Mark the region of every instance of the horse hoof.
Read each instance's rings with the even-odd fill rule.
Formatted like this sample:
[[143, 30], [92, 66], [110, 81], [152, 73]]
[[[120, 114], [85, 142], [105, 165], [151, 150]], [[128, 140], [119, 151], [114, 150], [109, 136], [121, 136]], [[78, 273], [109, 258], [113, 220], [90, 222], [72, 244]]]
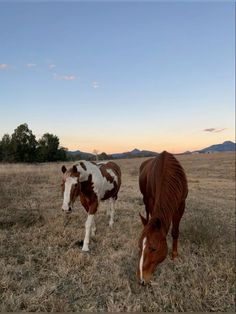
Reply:
[[82, 252], [88, 253], [89, 252], [89, 248], [87, 247], [83, 247], [82, 250]]
[[83, 246], [83, 240], [77, 240], [73, 242], [72, 242], [70, 246], [68, 247], [72, 248], [76, 246], [81, 247]]
[[172, 252], [171, 259], [174, 261], [178, 255], [178, 253], [176, 252]]
[[82, 248], [83, 244], [83, 240], [80, 240], [77, 242], [79, 247], [80, 245]]
[[83, 250], [82, 248], [82, 253], [85, 254], [90, 254], [90, 251], [88, 250]]
[[90, 254], [90, 252], [91, 251], [87, 250], [86, 251], [82, 249], [81, 252], [84, 254]]

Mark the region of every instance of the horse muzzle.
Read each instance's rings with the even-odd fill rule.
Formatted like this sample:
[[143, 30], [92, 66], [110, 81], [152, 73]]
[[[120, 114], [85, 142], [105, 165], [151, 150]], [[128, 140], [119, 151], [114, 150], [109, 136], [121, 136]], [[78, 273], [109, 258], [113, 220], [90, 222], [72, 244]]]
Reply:
[[67, 208], [62, 207], [62, 211], [67, 214], [70, 214], [72, 212], [72, 208], [70, 206]]
[[140, 285], [145, 286], [145, 282], [144, 279], [140, 279], [140, 282], [139, 280]]

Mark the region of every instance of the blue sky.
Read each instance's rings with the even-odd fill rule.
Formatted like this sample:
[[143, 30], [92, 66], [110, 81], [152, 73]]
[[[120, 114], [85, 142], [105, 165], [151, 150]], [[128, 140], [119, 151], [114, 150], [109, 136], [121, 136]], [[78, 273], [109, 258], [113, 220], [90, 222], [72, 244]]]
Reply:
[[174, 152], [197, 149], [226, 140], [234, 140], [234, 2], [113, 2], [106, 2], [19, 2], [0, 2], [0, 117], [0, 137], [6, 133], [12, 133], [19, 124], [28, 123], [29, 127], [38, 138], [47, 132], [59, 135], [61, 145], [73, 150], [78, 149], [90, 152], [94, 149], [109, 152], [130, 150], [135, 147], [159, 151], [164, 149]]

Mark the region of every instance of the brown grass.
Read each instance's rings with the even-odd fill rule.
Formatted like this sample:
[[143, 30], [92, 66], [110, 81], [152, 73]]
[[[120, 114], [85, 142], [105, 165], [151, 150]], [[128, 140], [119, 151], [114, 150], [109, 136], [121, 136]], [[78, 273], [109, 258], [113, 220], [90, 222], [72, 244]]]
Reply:
[[[138, 169], [143, 159], [123, 160], [118, 161], [122, 171], [122, 185], [117, 205], [115, 224], [112, 230], [108, 227], [108, 218], [106, 214], [107, 203], [102, 204], [96, 216], [97, 236], [91, 240], [91, 254], [82, 253], [75, 241], [83, 239], [84, 233], [85, 211], [77, 201], [75, 212], [68, 216], [63, 215], [60, 209], [62, 202], [60, 186], [61, 175], [60, 170], [61, 164], [29, 165], [0, 165], [0, 311], [7, 311], [116, 311], [130, 312], [137, 311], [234, 311], [235, 279], [234, 249], [235, 237], [234, 203], [235, 199], [234, 153], [218, 153], [220, 154], [178, 156], [187, 174], [189, 185], [189, 193], [186, 210], [180, 226], [179, 257], [174, 263], [168, 258], [159, 266], [154, 275], [152, 285], [143, 288], [137, 284], [135, 275], [137, 263], [137, 241], [142, 228], [139, 219], [138, 212], [144, 213], [141, 196], [138, 187]], [[169, 236], [169, 248], [172, 241]]]

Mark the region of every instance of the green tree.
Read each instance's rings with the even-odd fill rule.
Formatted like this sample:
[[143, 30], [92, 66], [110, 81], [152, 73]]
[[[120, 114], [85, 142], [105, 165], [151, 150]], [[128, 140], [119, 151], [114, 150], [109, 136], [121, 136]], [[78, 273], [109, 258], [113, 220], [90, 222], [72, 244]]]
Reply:
[[60, 147], [57, 152], [57, 160], [60, 161], [66, 161], [68, 160], [67, 153], [67, 148], [61, 147]]
[[13, 150], [12, 146], [11, 137], [9, 134], [5, 134], [0, 142], [0, 161], [9, 162], [14, 161], [14, 157]]
[[59, 138], [55, 135], [49, 133], [45, 133], [39, 141], [38, 140], [37, 155], [38, 161], [43, 162], [49, 161], [66, 160], [66, 149], [61, 147], [59, 147]]
[[102, 152], [102, 153], [98, 155], [98, 159], [101, 160], [106, 160], [110, 159], [108, 155], [104, 152]]
[[35, 136], [30, 129], [29, 129], [27, 124], [26, 123], [18, 126], [14, 131], [11, 138], [11, 143], [14, 157], [14, 161], [19, 162], [32, 162], [36, 160], [36, 148], [37, 142]]

